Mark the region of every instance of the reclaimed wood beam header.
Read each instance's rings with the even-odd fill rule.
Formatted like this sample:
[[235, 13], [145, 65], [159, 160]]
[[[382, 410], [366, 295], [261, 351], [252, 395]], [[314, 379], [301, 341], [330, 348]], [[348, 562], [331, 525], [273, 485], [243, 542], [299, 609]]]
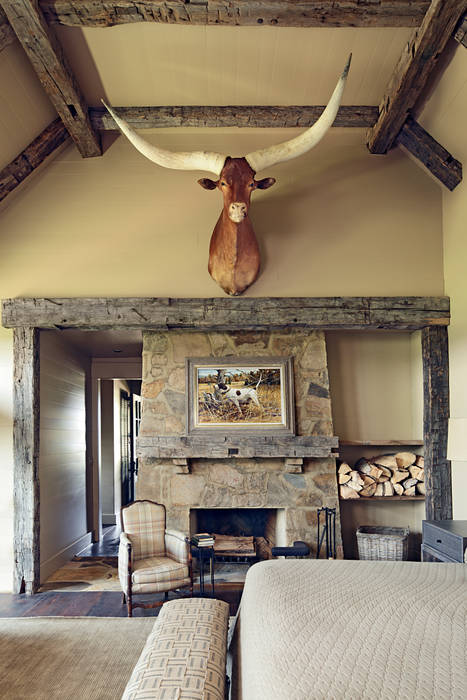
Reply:
[[137, 439], [137, 456], [147, 458], [179, 459], [206, 458], [227, 459], [232, 457], [241, 458], [267, 457], [288, 458], [294, 457], [303, 458], [325, 458], [338, 456], [338, 438], [333, 436], [249, 436], [245, 435], [221, 437], [210, 434], [203, 436], [158, 436], [152, 437], [142, 436]]
[[8, 165], [4, 169], [0, 171], [0, 202], [12, 191], [17, 187], [49, 156], [58, 148], [69, 139], [69, 134], [59, 117], [57, 118], [21, 153]]
[[57, 23], [68, 26], [106, 27], [122, 24], [140, 22], [152, 22], [188, 25], [210, 25], [308, 27], [414, 27], [419, 26], [429, 6], [429, 0], [370, 0], [366, 2], [359, 0], [299, 0], [295, 1], [273, 0], [177, 0], [79, 0], [40, 0], [40, 5], [49, 23]]
[[[115, 107], [116, 112], [134, 128], [139, 129], [178, 127], [249, 127], [270, 128], [309, 127], [317, 120], [326, 106], [157, 106], [155, 107]], [[371, 127], [378, 119], [378, 106], [341, 106], [334, 122], [333, 127]], [[90, 111], [91, 123], [96, 130], [116, 130], [117, 126], [108, 111], [102, 108], [92, 108]]]
[[34, 0], [1, 0], [4, 11], [11, 25], [34, 69], [43, 87], [83, 157], [97, 156], [101, 154], [99, 136], [93, 129], [89, 120], [88, 109], [77, 83], [67, 63], [61, 46], [52, 30], [48, 26], [40, 10]]
[[457, 160], [427, 132], [416, 121], [409, 117], [402, 129], [398, 137], [397, 142], [405, 148], [415, 157], [439, 180], [451, 191], [462, 181], [462, 164]]
[[145, 298], [58, 298], [50, 299], [20, 298], [3, 300], [3, 327], [78, 328], [85, 330], [118, 329], [167, 330], [177, 329], [205, 331], [210, 330], [228, 331], [247, 330], [255, 331], [290, 328], [343, 329], [388, 329], [415, 330], [434, 325], [448, 326], [450, 317], [449, 297], [335, 297], [269, 298], [209, 298], [205, 299]]
[[379, 109], [379, 117], [368, 137], [368, 147], [371, 153], [382, 154], [387, 152], [394, 143], [412, 109], [413, 110], [425, 87], [428, 79], [435, 67], [442, 52], [467, 8], [467, 0], [432, 0], [429, 8], [419, 29], [415, 31], [401, 56], [387, 88]]

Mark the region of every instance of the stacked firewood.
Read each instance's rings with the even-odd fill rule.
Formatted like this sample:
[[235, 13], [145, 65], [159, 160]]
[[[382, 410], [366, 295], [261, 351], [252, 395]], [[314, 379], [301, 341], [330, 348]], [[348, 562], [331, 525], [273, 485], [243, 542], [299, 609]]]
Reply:
[[354, 499], [362, 497], [380, 497], [425, 495], [424, 466], [424, 458], [411, 452], [397, 452], [399, 453], [376, 456], [368, 459], [364, 458], [358, 460], [353, 468], [343, 461], [338, 468], [338, 481], [340, 489], [340, 498], [345, 499]]

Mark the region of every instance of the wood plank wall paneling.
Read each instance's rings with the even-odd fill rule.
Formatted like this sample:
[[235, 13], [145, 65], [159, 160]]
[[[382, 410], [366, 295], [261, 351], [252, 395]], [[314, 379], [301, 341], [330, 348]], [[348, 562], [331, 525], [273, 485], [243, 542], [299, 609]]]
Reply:
[[447, 449], [449, 406], [449, 362], [447, 329], [439, 326], [422, 329], [422, 350], [424, 393], [424, 440], [425, 448], [426, 512], [426, 519], [433, 520], [452, 519], [451, 463], [447, 459]]
[[77, 551], [67, 549], [87, 534], [86, 480], [86, 411], [85, 394], [86, 378], [89, 373], [89, 360], [81, 356], [66, 344], [63, 338], [52, 332], [42, 332], [41, 337], [40, 364], [40, 447], [39, 464], [41, 513], [40, 518], [40, 560], [42, 581]]

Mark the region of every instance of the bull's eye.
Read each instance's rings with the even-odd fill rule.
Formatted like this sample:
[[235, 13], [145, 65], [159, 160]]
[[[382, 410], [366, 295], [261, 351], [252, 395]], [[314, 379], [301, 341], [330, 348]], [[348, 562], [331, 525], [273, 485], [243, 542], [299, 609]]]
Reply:
[[249, 182], [249, 187], [252, 188], [253, 188], [255, 184], [254, 181], [250, 183]]
[[221, 184], [221, 186], [227, 186], [227, 183], [226, 183], [222, 181]]

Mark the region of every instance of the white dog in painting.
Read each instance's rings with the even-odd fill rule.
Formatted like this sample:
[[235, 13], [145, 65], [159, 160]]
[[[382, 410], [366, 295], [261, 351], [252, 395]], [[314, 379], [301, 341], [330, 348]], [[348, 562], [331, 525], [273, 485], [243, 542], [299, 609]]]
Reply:
[[240, 406], [253, 402], [262, 411], [262, 407], [258, 398], [257, 391], [262, 379], [261, 373], [260, 377], [255, 387], [233, 388], [222, 382], [214, 385], [214, 395], [217, 400], [228, 401], [232, 402], [236, 407], [241, 416], [243, 414]]

